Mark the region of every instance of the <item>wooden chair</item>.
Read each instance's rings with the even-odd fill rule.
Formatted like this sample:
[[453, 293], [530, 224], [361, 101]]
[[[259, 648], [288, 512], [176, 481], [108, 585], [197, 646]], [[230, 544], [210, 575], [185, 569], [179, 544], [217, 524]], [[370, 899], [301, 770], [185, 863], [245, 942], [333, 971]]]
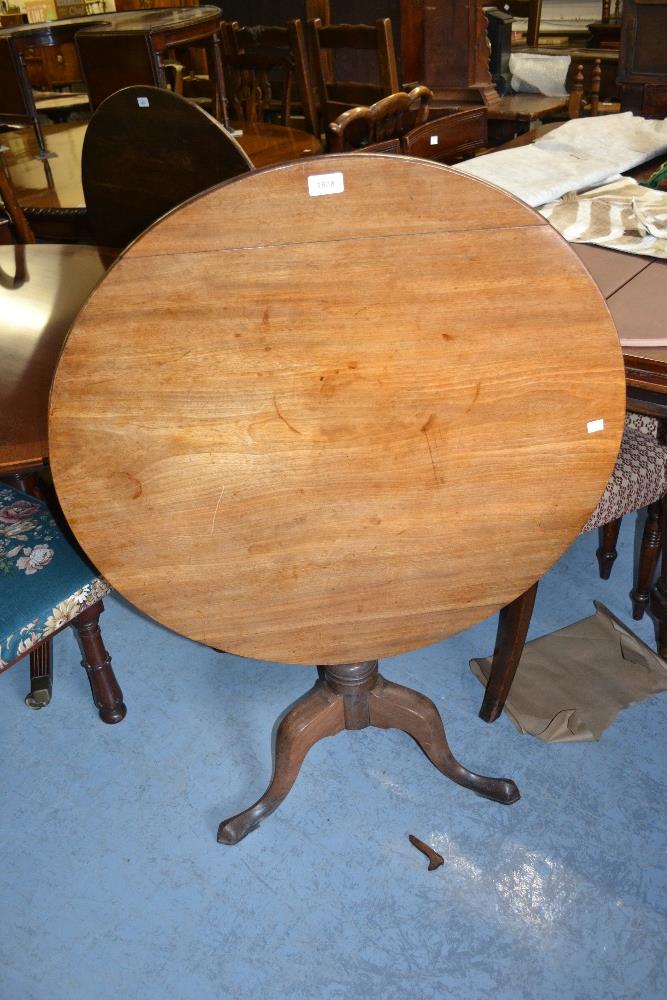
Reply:
[[401, 138], [415, 126], [426, 122], [433, 93], [426, 86], [418, 86], [409, 93], [399, 92], [382, 99], [369, 107], [357, 107], [343, 113], [329, 125], [328, 135], [329, 149], [333, 152], [343, 152], [361, 150], [368, 152], [401, 152]]
[[487, 146], [487, 110], [482, 107], [474, 107], [429, 120], [409, 131], [402, 139], [402, 150], [405, 154], [435, 160], [444, 163], [451, 163], [468, 158], [473, 155], [475, 150]]
[[111, 667], [111, 660], [103, 642], [98, 622], [104, 607], [101, 599], [111, 589], [85, 559], [67, 532], [62, 530], [43, 501], [0, 481], [0, 673], [29, 655], [31, 689], [25, 700], [29, 708], [38, 709], [50, 703], [52, 686], [51, 639], [69, 624], [75, 628], [82, 647], [83, 665], [87, 672], [94, 701], [102, 721], [111, 724], [120, 722], [126, 714], [122, 693]]
[[243, 28], [236, 22], [222, 22], [223, 65], [230, 118], [248, 121], [262, 121], [268, 114], [277, 113], [278, 123], [288, 127], [294, 116], [302, 116], [306, 131], [317, 134], [316, 115], [308, 65], [303, 25], [299, 19], [292, 19], [284, 26], [257, 25]]
[[106, 99], [92, 117], [87, 129], [82, 152], [82, 180], [90, 227], [98, 244], [123, 248], [153, 222], [175, 206], [214, 185], [253, 169], [251, 161], [226, 129], [203, 109], [168, 91], [150, 87], [128, 87]]
[[526, 44], [530, 47], [537, 47], [539, 39], [539, 29], [541, 17], [542, 0], [506, 0], [501, 4], [501, 9], [517, 18], [527, 18]]
[[584, 72], [583, 65], [578, 65], [574, 84], [570, 92], [568, 103], [568, 115], [570, 119], [581, 117], [585, 115], [598, 116], [599, 109], [601, 78], [601, 62], [598, 58], [594, 63], [590, 93], [585, 97], [584, 90]]
[[[616, 554], [615, 546], [623, 515], [647, 508], [647, 515], [642, 539], [637, 577], [631, 594], [634, 620], [641, 620], [649, 601], [650, 591], [662, 542], [662, 513], [667, 487], [667, 448], [660, 444], [657, 437], [657, 420], [628, 413], [620, 450], [614, 471], [595, 510], [581, 532], [600, 529], [600, 543], [597, 553], [600, 575], [604, 579], [609, 577]], [[519, 664], [531, 618], [538, 586], [538, 582], [500, 611], [498, 628], [490, 675], [479, 715], [485, 722], [494, 722], [501, 714]]]
[[36, 242], [34, 235], [19, 204], [8, 176], [5, 171], [4, 164], [0, 162], [0, 198], [14, 236], [10, 242], [18, 242], [24, 244], [32, 244]]
[[[399, 80], [391, 24], [389, 18], [380, 18], [372, 25], [357, 24], [351, 25], [324, 25], [316, 18], [308, 21], [307, 32], [310, 62], [315, 84], [321, 121], [324, 129], [344, 111], [359, 105], [370, 105], [380, 99], [399, 91]], [[361, 54], [363, 61], [356, 69], [364, 71], [374, 55], [377, 65], [376, 82], [368, 82], [339, 79], [338, 63], [341, 58], [349, 58], [350, 54]]]

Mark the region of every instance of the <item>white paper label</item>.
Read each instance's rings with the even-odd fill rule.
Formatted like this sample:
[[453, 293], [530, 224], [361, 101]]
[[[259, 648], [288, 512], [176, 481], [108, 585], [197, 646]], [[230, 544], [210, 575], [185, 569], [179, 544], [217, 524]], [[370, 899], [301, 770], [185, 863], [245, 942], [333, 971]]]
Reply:
[[137, 97], [137, 103], [139, 107], [149, 107], [149, 100], [146, 96]]
[[430, 138], [430, 145], [438, 145], [438, 136], [436, 135], [431, 135]]
[[335, 194], [344, 192], [344, 176], [342, 172], [336, 172], [327, 174], [311, 175], [307, 178], [309, 195], [314, 197], [319, 196]]
[[593, 433], [601, 431], [604, 429], [604, 419], [601, 418], [596, 420], [590, 421], [587, 424], [587, 429], [588, 433]]

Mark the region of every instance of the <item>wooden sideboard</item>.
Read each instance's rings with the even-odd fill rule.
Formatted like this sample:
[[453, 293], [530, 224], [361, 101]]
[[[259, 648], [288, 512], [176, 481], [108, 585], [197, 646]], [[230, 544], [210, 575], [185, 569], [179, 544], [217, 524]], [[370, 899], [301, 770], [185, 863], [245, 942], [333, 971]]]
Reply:
[[622, 109], [647, 117], [664, 118], [667, 114], [667, 0], [624, 0], [618, 81], [620, 85]]

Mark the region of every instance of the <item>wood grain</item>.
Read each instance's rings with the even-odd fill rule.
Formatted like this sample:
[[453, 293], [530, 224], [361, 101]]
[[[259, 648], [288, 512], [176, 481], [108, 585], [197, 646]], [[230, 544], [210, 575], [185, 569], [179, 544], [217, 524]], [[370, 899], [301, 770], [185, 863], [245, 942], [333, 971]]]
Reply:
[[[618, 450], [624, 415], [624, 377], [617, 337], [601, 295], [574, 253], [541, 217], [506, 193], [431, 162], [360, 154], [297, 162], [230, 181], [168, 215], [134, 243], [94, 292], [70, 334], [54, 383], [50, 419], [51, 460], [59, 496], [72, 527], [96, 565], [125, 596], [159, 621], [197, 640], [247, 656], [279, 661], [332, 664], [374, 659], [437, 641], [497, 611], [541, 576], [576, 536], [605, 486]], [[344, 174], [345, 193], [312, 198], [307, 177], [338, 171]], [[589, 434], [587, 423], [603, 419], [604, 431]]]

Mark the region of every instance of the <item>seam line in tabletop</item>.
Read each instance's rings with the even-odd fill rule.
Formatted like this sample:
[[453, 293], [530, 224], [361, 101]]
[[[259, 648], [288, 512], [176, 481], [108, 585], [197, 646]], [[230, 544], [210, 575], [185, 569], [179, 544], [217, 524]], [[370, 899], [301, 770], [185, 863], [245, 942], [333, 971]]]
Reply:
[[149, 259], [164, 256], [189, 255], [200, 255], [216, 253], [236, 252], [242, 250], [250, 250], [325, 245], [329, 244], [384, 240], [401, 238], [424, 237], [448, 234], [467, 233], [486, 233], [546, 229], [553, 229], [545, 219], [544, 225], [540, 223], [521, 225], [499, 226], [481, 226], [477, 228], [454, 228], [395, 232], [383, 234], [369, 234], [357, 236], [345, 236], [326, 239], [237, 245], [225, 247], [214, 247], [203, 249], [172, 249], [161, 252], [132, 252], [131, 248], [118, 259]]

